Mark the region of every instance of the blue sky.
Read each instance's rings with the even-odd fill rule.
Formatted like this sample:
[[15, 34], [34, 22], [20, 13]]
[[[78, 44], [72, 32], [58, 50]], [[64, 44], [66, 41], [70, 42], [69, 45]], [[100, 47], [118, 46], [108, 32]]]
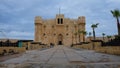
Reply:
[[[61, 10], [61, 13], [65, 15], [65, 17], [69, 18], [73, 18], [74, 19], [79, 17], [77, 16], [85, 16], [86, 18], [86, 31], [91, 32], [92, 32], [91, 25], [91, 24], [98, 23], [100, 24], [96, 30], [96, 36], [101, 36], [102, 33], [104, 33], [107, 35], [113, 35], [117, 34], [116, 20], [112, 15], [110, 12], [110, 10], [119, 9], [120, 11], [120, 0], [0, 0], [0, 31], [3, 31], [7, 38], [20, 39], [34, 39], [34, 17], [36, 16], [40, 16], [44, 19], [50, 19], [55, 18], [55, 15], [58, 14], [59, 8], [60, 6]], [[0, 38], [5, 38], [5, 37], [1, 32], [0, 34]]]

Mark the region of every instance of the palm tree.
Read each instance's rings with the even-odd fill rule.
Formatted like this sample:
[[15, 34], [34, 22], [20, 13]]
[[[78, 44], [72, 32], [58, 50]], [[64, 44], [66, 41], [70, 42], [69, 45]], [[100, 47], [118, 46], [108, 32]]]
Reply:
[[120, 35], [120, 23], [119, 23], [120, 11], [118, 9], [112, 10], [114, 11], [111, 10], [112, 15], [113, 13], [113, 17], [115, 17], [117, 21], [117, 23], [118, 35]]
[[79, 40], [79, 44], [80, 42], [80, 34], [83, 32], [80, 30], [78, 30]]
[[96, 39], [95, 32], [95, 27], [96, 29], [99, 24], [100, 23], [98, 23], [96, 24], [92, 24], [91, 27], [93, 30], [93, 39], [95, 40]]
[[105, 33], [102, 33], [103, 38], [103, 42], [104, 40]]
[[85, 42], [85, 39], [84, 34], [86, 36], [87, 35], [87, 31], [81, 31], [83, 35], [83, 42]]
[[91, 36], [92, 33], [91, 32], [87, 33], [89, 34], [89, 40], [91, 40], [90, 36]]

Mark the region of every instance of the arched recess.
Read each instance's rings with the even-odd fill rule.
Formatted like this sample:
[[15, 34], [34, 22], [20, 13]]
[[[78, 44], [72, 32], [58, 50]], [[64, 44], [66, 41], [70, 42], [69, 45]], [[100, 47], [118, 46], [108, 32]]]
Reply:
[[64, 35], [60, 34], [58, 36], [58, 45], [62, 45], [63, 43], [63, 36]]

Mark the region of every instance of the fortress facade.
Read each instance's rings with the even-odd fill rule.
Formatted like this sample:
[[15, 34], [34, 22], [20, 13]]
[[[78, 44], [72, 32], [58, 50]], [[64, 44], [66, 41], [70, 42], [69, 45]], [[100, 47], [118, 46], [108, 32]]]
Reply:
[[53, 19], [49, 19], [45, 20], [41, 18], [43, 17], [37, 16], [35, 18], [35, 37], [34, 41], [37, 42], [39, 42], [50, 45], [50, 43], [52, 43], [56, 45], [66, 45], [70, 46], [69, 45], [81, 42], [83, 42], [85, 38], [85, 35], [81, 33], [82, 34], [78, 35], [78, 30], [85, 31], [85, 17], [83, 16], [78, 17], [78, 19], [73, 19], [65, 18], [63, 14], [57, 14], [55, 18]]

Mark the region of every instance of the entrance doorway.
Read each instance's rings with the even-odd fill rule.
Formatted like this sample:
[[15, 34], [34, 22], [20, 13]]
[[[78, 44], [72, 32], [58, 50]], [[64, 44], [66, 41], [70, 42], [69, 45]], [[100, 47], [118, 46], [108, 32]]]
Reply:
[[60, 34], [58, 36], [58, 45], [62, 45], [63, 43], [63, 36], [64, 35]]
[[62, 41], [60, 41], [59, 40], [58, 45], [62, 45]]

